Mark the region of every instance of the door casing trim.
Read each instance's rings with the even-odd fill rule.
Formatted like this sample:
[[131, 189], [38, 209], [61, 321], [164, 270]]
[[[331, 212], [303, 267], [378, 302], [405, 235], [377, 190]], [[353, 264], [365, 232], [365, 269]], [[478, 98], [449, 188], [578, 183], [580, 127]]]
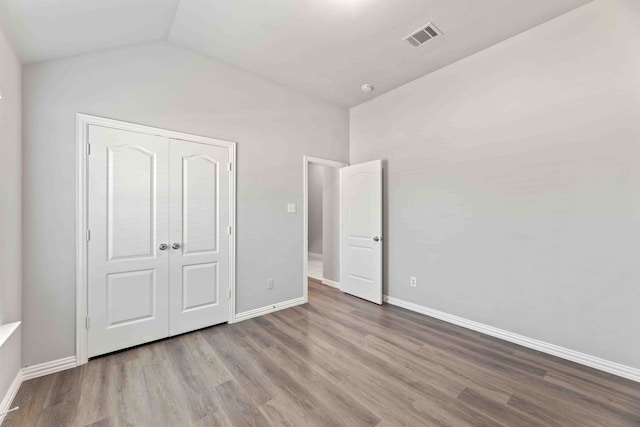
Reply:
[[236, 225], [236, 143], [223, 140], [153, 127], [117, 120], [77, 113], [76, 118], [77, 135], [76, 152], [76, 357], [76, 362], [78, 366], [88, 362], [88, 331], [86, 325], [86, 319], [88, 315], [88, 254], [87, 233], [88, 215], [87, 204], [88, 200], [87, 149], [88, 126], [95, 125], [146, 134], [228, 148], [231, 167], [229, 186], [229, 218], [231, 230], [231, 235], [229, 241], [229, 277], [230, 281], [229, 316], [229, 323], [235, 322], [236, 312], [236, 239], [237, 232]]

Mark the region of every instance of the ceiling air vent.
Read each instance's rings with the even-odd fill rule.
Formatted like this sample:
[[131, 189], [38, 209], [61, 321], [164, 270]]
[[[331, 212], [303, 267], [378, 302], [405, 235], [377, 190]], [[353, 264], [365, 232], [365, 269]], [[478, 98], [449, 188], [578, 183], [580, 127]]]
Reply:
[[439, 37], [442, 33], [434, 24], [430, 23], [425, 26], [415, 31], [411, 34], [402, 39], [406, 41], [413, 47], [418, 47], [435, 38]]

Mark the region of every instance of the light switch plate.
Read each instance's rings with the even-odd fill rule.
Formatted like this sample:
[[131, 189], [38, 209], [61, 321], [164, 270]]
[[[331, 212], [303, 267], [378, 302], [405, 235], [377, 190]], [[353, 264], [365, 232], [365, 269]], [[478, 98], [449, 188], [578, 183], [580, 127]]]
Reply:
[[294, 203], [289, 203], [287, 206], [287, 212], [290, 213], [296, 213], [296, 204]]

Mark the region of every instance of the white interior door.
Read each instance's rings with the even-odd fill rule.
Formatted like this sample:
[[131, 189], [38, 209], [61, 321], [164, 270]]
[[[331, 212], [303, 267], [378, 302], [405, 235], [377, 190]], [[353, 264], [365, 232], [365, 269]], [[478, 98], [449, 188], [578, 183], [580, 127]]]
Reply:
[[378, 304], [382, 304], [382, 166], [380, 159], [370, 162], [349, 166], [341, 169], [342, 192], [341, 197], [342, 236], [341, 249], [341, 290], [350, 294]]
[[88, 128], [88, 139], [91, 149], [88, 165], [88, 219], [90, 238], [88, 245], [88, 309], [90, 325], [88, 337], [88, 353], [91, 357], [168, 336], [168, 313], [169, 251], [166, 247], [169, 241], [169, 183], [168, 138], [92, 125]]
[[173, 335], [228, 321], [230, 279], [229, 246], [229, 187], [230, 173], [229, 168], [229, 148], [175, 140], [171, 140], [170, 147], [171, 202], [170, 261], [170, 334]]

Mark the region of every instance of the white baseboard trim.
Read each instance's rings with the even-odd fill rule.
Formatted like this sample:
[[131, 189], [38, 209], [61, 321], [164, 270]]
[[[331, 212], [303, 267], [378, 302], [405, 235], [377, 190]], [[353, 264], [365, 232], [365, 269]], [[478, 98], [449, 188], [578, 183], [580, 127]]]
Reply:
[[308, 252], [308, 254], [309, 256], [314, 258], [318, 258], [322, 259], [323, 258], [323, 254], [316, 253], [310, 252]]
[[299, 305], [305, 304], [307, 302], [304, 297], [301, 297], [290, 300], [259, 308], [251, 310], [236, 314], [234, 321], [234, 323], [256, 317], [275, 312], [281, 310]]
[[335, 288], [340, 289], [340, 283], [335, 281], [329, 280], [331, 279], [322, 278], [322, 284], [330, 286]]
[[[19, 370], [9, 389], [0, 404], [0, 413], [4, 413], [10, 409], [11, 404], [23, 382], [29, 380], [76, 367], [77, 365], [75, 356], [68, 357], [44, 363], [23, 368]], [[5, 416], [0, 416], [0, 425], [3, 421]]]
[[[16, 376], [11, 384], [0, 405], [0, 414], [4, 413], [10, 409], [11, 409], [11, 404], [17, 393], [23, 381], [23, 377], [22, 370], [18, 370]], [[0, 426], [2, 423], [6, 415], [0, 415]]]
[[23, 382], [25, 381], [58, 372], [76, 367], [77, 365], [75, 356], [68, 357], [27, 367], [22, 369]]
[[396, 298], [385, 295], [384, 302], [397, 306], [463, 327], [535, 350], [577, 363], [640, 383], [640, 369], [631, 367], [559, 346], [480, 323]]

